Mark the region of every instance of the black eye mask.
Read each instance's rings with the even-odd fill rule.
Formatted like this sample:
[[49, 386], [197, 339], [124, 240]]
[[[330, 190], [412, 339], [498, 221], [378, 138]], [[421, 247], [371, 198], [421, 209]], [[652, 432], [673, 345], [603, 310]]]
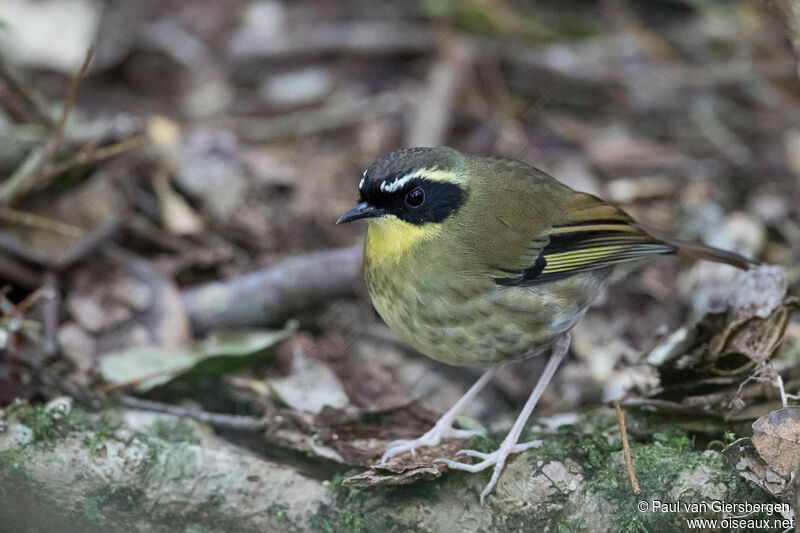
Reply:
[[[406, 183], [398, 190], [389, 192], [380, 189], [380, 184], [392, 184], [397, 178], [390, 176], [385, 179], [375, 183], [365, 191], [361, 191], [361, 201], [382, 209], [404, 221], [417, 225], [431, 222], [436, 223], [444, 220], [459, 209], [466, 199], [466, 192], [462, 187], [454, 183], [433, 181], [420, 177], [413, 178]], [[416, 191], [417, 187], [422, 189], [421, 195]]]

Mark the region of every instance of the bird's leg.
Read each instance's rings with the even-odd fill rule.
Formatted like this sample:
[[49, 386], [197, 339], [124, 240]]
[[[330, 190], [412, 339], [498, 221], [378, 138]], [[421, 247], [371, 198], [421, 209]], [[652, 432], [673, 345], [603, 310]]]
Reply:
[[494, 470], [490, 481], [481, 493], [480, 500], [482, 504], [485, 497], [495, 487], [508, 456], [541, 445], [541, 441], [534, 441], [518, 444], [517, 442], [527, 421], [536, 405], [568, 350], [570, 342], [570, 334], [566, 333], [555, 342], [549, 359], [535, 387], [508, 434], [499, 447], [495, 452], [487, 454], [473, 450], [462, 450], [457, 453], [460, 454], [480, 458], [481, 462], [474, 464], [468, 464], [442, 458], [434, 461], [444, 463], [450, 468], [464, 470], [471, 472], [478, 472], [494, 465]]
[[482, 430], [465, 430], [453, 428], [453, 424], [456, 417], [471, 400], [475, 398], [480, 391], [496, 373], [498, 367], [493, 367], [485, 371], [478, 380], [436, 423], [430, 430], [417, 439], [405, 440], [397, 440], [390, 442], [381, 458], [381, 465], [385, 465], [387, 460], [397, 454], [410, 451], [413, 456], [417, 447], [438, 445], [443, 439], [452, 438], [467, 438], [481, 434]]

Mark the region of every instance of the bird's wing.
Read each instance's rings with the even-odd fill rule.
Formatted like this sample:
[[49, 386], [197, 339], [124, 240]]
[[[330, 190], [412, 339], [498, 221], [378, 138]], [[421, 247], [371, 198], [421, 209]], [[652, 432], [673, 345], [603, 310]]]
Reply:
[[622, 210], [592, 195], [570, 191], [561, 201], [555, 212], [552, 225], [539, 231], [523, 254], [524, 258], [509, 269], [505, 267], [497, 269], [503, 273], [495, 278], [495, 282], [502, 285], [528, 286], [555, 281], [579, 273], [610, 267], [618, 263], [636, 260], [650, 255], [676, 252], [678, 248], [674, 245], [652, 236], [640, 227]]

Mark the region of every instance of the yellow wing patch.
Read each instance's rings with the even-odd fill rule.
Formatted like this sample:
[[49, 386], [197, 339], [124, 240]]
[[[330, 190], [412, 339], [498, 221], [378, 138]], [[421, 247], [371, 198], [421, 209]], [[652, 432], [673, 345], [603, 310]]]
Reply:
[[653, 237], [627, 219], [620, 220], [608, 219], [571, 223], [553, 227], [549, 233], [549, 242], [541, 250], [533, 265], [526, 269], [517, 271], [505, 270], [506, 275], [495, 280], [499, 285], [532, 285], [554, 281], [579, 273], [611, 267], [618, 263], [640, 259], [650, 255], [676, 252], [676, 247]]
[[612, 257], [616, 253], [623, 249], [622, 245], [593, 248], [586, 250], [578, 250], [558, 253], [544, 254], [547, 264], [543, 271], [544, 274], [561, 272], [566, 272], [584, 265], [599, 261], [604, 258]]

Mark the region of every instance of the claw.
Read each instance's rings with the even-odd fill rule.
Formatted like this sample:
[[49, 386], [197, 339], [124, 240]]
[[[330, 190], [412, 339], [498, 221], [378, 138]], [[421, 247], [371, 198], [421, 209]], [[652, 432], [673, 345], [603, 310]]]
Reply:
[[482, 433], [482, 430], [468, 430], [456, 429], [449, 425], [437, 424], [429, 431], [417, 439], [403, 439], [390, 442], [382, 456], [380, 462], [381, 466], [385, 466], [388, 460], [394, 456], [404, 452], [408, 452], [416, 459], [416, 448], [435, 446], [439, 444], [442, 440], [450, 438], [468, 438]]
[[468, 430], [462, 429], [453, 429], [451, 434], [449, 435], [453, 438], [465, 439], [470, 438], [476, 436], [481, 436], [486, 434], [485, 430], [481, 429]]
[[529, 449], [534, 448], [539, 448], [544, 444], [543, 440], [528, 441], [530, 442], [516, 444], [512, 449], [511, 452], [516, 454]]
[[475, 450], [463, 449], [456, 452], [455, 456], [461, 455], [465, 455], [471, 457], [475, 457], [484, 460], [488, 458], [489, 454], [477, 451]]
[[479, 472], [492, 464], [488, 460], [475, 464], [468, 464], [444, 458], [439, 458], [432, 461], [435, 463], [443, 463], [449, 468], [457, 470], [461, 470], [473, 473]]
[[445, 439], [450, 438], [467, 438], [484, 433], [482, 430], [468, 430], [456, 429], [452, 427], [458, 413], [463, 410], [464, 406], [474, 398], [482, 388], [486, 385], [497, 370], [497, 365], [486, 370], [478, 380], [451, 409], [440, 418], [432, 429], [417, 439], [408, 441], [394, 441], [389, 444], [381, 459], [381, 465], [385, 465], [386, 461], [393, 456], [404, 451], [410, 451], [415, 458], [415, 448], [426, 446], [435, 446]]
[[455, 456], [462, 455], [482, 459], [479, 463], [469, 464], [445, 458], [434, 459], [434, 463], [441, 463], [452, 469], [466, 471], [472, 473], [479, 472], [493, 466], [494, 470], [491, 479], [481, 493], [481, 504], [495, 486], [504, 467], [506, 460], [510, 455], [519, 453], [528, 449], [541, 446], [543, 442], [538, 440], [525, 443], [511, 444], [507, 441], [503, 442], [498, 450], [491, 453], [486, 453], [475, 450], [464, 449], [457, 452]]

